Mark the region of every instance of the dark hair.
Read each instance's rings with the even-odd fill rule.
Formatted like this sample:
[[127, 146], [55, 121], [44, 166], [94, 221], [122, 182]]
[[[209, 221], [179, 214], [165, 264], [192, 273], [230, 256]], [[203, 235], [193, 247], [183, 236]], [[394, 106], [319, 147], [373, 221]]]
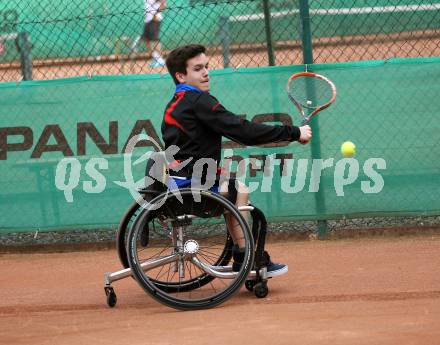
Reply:
[[175, 75], [177, 71], [186, 75], [187, 71], [186, 70], [188, 60], [200, 54], [205, 53], [206, 49], [203, 45], [195, 44], [188, 45], [182, 46], [171, 51], [166, 60], [166, 66], [176, 85], [180, 84]]

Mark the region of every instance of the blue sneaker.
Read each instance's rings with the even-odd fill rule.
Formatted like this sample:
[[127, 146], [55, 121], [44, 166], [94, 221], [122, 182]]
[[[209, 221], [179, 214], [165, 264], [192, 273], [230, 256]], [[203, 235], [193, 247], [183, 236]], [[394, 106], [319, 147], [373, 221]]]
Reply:
[[267, 271], [267, 276], [269, 277], [273, 277], [278, 276], [284, 274], [288, 272], [288, 267], [286, 264], [276, 263], [272, 262], [270, 256], [267, 251], [264, 251], [263, 256], [263, 261], [265, 262], [264, 266], [265, 264]]
[[[267, 270], [267, 277], [269, 278], [277, 276], [284, 274], [288, 272], [288, 266], [284, 264], [279, 263], [275, 263], [271, 261], [270, 256], [267, 251], [264, 251], [263, 256], [263, 266], [265, 266]], [[237, 273], [240, 269], [244, 258], [244, 249], [240, 249], [234, 244], [233, 251], [233, 260], [232, 270]]]
[[276, 263], [270, 262], [267, 266], [267, 276], [269, 277], [273, 277], [278, 276], [284, 274], [288, 272], [288, 267], [286, 264]]
[[150, 65], [151, 68], [159, 68], [165, 66], [165, 63], [161, 61], [159, 61], [155, 60], [151, 62]]

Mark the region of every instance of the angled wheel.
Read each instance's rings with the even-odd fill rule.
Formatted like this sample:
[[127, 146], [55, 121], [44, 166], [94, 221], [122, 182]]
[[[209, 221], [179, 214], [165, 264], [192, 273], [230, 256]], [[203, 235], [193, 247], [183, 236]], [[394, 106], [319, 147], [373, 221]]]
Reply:
[[[128, 268], [130, 267], [127, 254], [127, 239], [129, 231], [135, 220], [142, 210], [142, 200], [139, 200], [132, 203], [124, 215], [119, 225], [116, 240], [116, 246], [119, 258], [124, 268]], [[199, 287], [209, 283], [214, 277], [211, 276], [203, 272], [199, 276], [195, 276], [185, 282], [181, 282], [178, 284], [172, 282], [155, 279], [152, 280], [165, 291], [169, 292], [184, 291], [182, 290], [188, 291]], [[228, 233], [224, 240], [224, 246], [215, 263], [216, 266], [224, 266], [228, 264], [232, 257], [232, 250], [233, 242], [231, 237]], [[140, 244], [144, 245], [142, 238], [145, 236], [145, 228], [149, 227], [149, 223], [145, 223], [144, 230], [140, 235]], [[157, 223], [152, 222], [153, 226], [157, 226]], [[154, 231], [156, 231], [156, 227], [154, 227]], [[153, 233], [151, 237], [155, 237]]]
[[[249, 273], [253, 262], [254, 246], [252, 235], [245, 221], [234, 205], [225, 198], [212, 192], [198, 191], [193, 196], [194, 190], [181, 188], [178, 195], [164, 193], [151, 201], [156, 207], [142, 210], [130, 229], [127, 241], [128, 260], [134, 277], [147, 293], [162, 303], [177, 309], [200, 309], [213, 307], [227, 300], [241, 287]], [[226, 212], [239, 223], [239, 230], [245, 241], [245, 258], [239, 272], [232, 272], [231, 265], [227, 265], [231, 256], [232, 244], [224, 216]], [[141, 235], [147, 225], [150, 237], [148, 247], [141, 246]], [[179, 202], [179, 195], [183, 202]]]
[[129, 267], [129, 266], [126, 248], [126, 241], [128, 233], [128, 230], [131, 226], [141, 210], [141, 206], [140, 205], [141, 201], [135, 201], [131, 204], [126, 212], [122, 218], [120, 222], [116, 236], [116, 247], [120, 261], [125, 269]]

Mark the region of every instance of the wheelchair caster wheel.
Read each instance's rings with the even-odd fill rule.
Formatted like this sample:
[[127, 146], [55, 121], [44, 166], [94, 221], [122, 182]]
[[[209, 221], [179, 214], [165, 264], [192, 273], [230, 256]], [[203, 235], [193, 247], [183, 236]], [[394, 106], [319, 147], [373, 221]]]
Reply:
[[117, 297], [115, 293], [113, 288], [111, 287], [106, 287], [104, 288], [107, 298], [107, 303], [109, 307], [113, 307], [116, 305], [117, 301]]
[[245, 286], [248, 291], [251, 292], [254, 290], [255, 282], [254, 280], [246, 280], [245, 282]]
[[256, 284], [255, 283], [254, 292], [256, 297], [259, 298], [263, 298], [267, 296], [269, 291], [268, 287], [267, 286], [267, 282], [260, 282]]

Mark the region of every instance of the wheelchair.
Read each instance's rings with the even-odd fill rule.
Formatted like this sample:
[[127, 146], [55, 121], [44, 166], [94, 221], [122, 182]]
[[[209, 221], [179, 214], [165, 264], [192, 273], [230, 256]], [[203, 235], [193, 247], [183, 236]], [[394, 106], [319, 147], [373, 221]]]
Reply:
[[[116, 247], [123, 270], [104, 274], [105, 284], [104, 288], [108, 306], [113, 307], [117, 304], [117, 296], [112, 286], [113, 282], [130, 276], [134, 278], [147, 294], [162, 303], [173, 308], [183, 310], [205, 309], [217, 306], [232, 297], [243, 285], [258, 298], [267, 297], [269, 290], [267, 285], [268, 279], [266, 254], [264, 250], [267, 227], [267, 222], [263, 213], [252, 205], [237, 207], [226, 198], [213, 191], [194, 188], [181, 188], [173, 192], [166, 185], [167, 172], [161, 168], [159, 173], [152, 173], [151, 158], [147, 165], [147, 173], [154, 178], [154, 182], [147, 188], [140, 190], [141, 197], [128, 208], [119, 225], [116, 238]], [[243, 261], [239, 269], [234, 270], [232, 265], [233, 241], [227, 225], [232, 219], [236, 221], [245, 244]], [[250, 224], [248, 224], [240, 212], [250, 212]]]

